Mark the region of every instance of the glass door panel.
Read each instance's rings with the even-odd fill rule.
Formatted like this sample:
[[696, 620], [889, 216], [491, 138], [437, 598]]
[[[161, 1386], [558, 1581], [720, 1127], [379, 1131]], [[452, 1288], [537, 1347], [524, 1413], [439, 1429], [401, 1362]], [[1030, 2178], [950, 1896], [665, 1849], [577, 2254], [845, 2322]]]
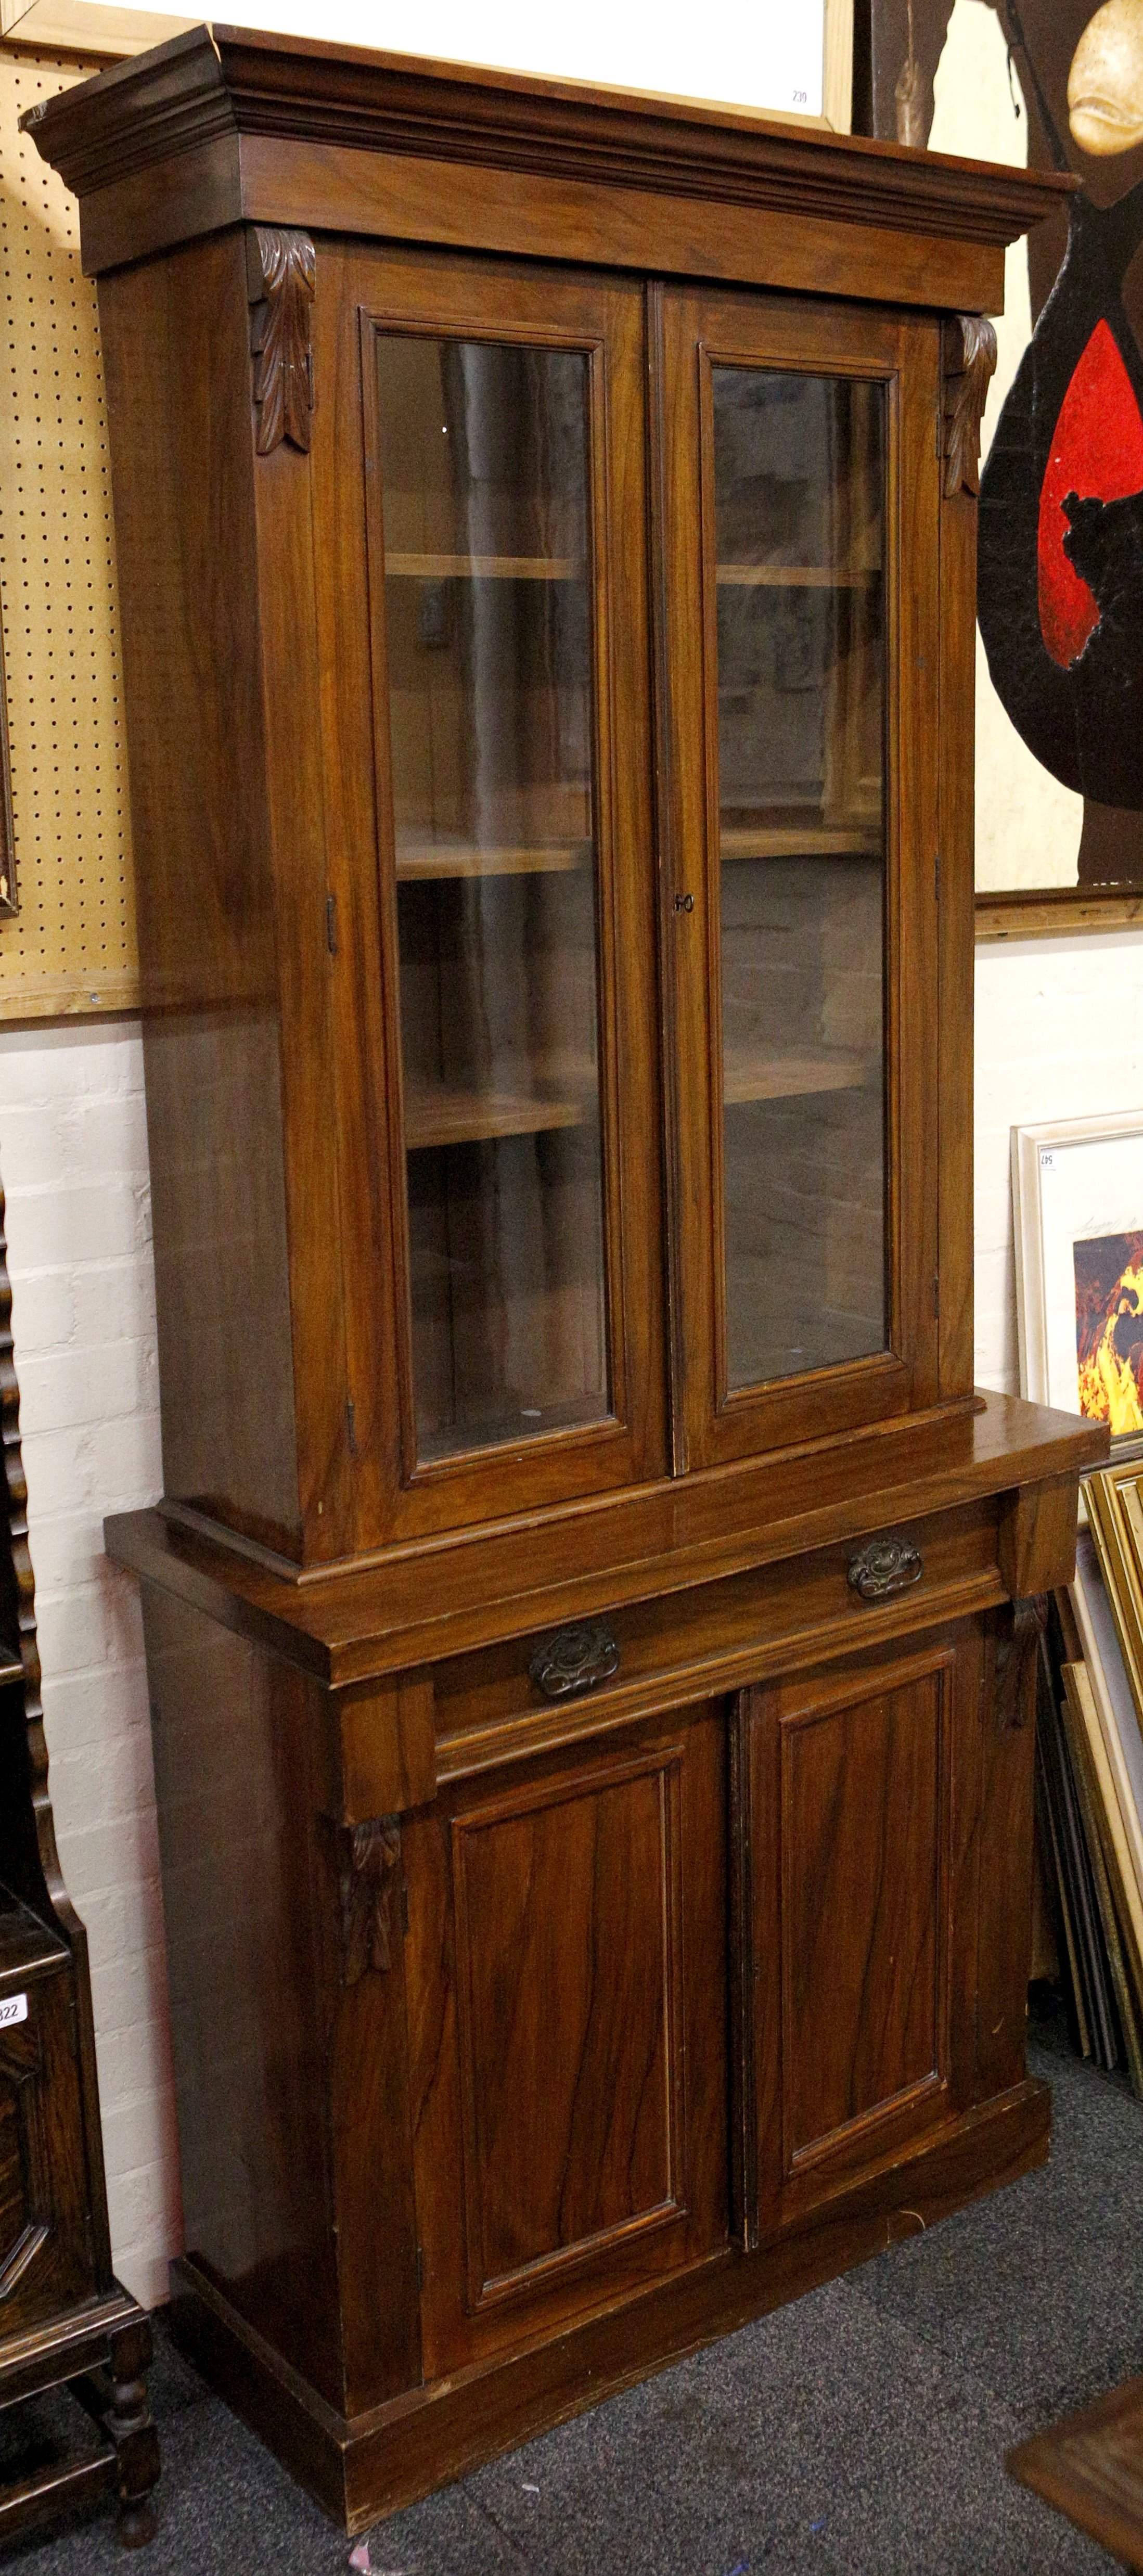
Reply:
[[588, 358], [581, 352], [379, 331], [375, 340], [384, 536], [384, 600], [389, 686], [416, 1454], [421, 1463], [610, 1416], [601, 1101]]
[[721, 969], [725, 1385], [730, 1394], [879, 1353], [887, 1347], [884, 765], [885, 716], [886, 392], [883, 384], [754, 367], [711, 367], [717, 675], [719, 901]]

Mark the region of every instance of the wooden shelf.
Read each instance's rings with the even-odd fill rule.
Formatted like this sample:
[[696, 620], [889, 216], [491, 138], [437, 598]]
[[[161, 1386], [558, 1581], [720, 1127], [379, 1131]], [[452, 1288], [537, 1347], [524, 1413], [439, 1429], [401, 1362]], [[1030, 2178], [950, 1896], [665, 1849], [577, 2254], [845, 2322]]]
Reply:
[[494, 847], [456, 842], [397, 843], [396, 874], [398, 881], [425, 881], [505, 875], [570, 872], [591, 865], [594, 844], [587, 840]]
[[736, 1050], [726, 1052], [723, 1073], [723, 1098], [728, 1107], [787, 1097], [799, 1097], [865, 1086], [875, 1068], [871, 1060], [852, 1053], [822, 1051], [815, 1053], [791, 1051], [761, 1055]]
[[385, 577], [425, 579], [469, 578], [540, 581], [568, 581], [583, 578], [587, 569], [581, 559], [526, 556], [480, 556], [463, 554], [402, 552], [386, 554]]
[[533, 1095], [453, 1089], [442, 1086], [407, 1091], [405, 1103], [405, 1140], [409, 1151], [539, 1132], [581, 1124], [586, 1111], [582, 1100], [540, 1098]]
[[725, 860], [795, 856], [880, 856], [882, 847], [882, 832], [880, 822], [830, 826], [731, 827], [720, 832], [720, 856]]
[[716, 579], [719, 586], [838, 589], [871, 587], [881, 579], [881, 567], [857, 567], [803, 566], [766, 563], [725, 563], [716, 564]]

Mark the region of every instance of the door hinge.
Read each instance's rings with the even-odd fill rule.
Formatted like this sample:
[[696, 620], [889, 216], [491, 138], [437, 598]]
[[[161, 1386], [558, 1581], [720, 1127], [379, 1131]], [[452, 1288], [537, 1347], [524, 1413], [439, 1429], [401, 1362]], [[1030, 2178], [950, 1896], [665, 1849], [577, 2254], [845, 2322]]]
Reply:
[[336, 897], [332, 893], [327, 895], [326, 904], [326, 935], [328, 952], [332, 959], [338, 954], [336, 916]]
[[934, 1317], [939, 1317], [940, 1311], [940, 1295], [939, 1274], [934, 1274], [932, 1285], [933, 1311]]
[[934, 887], [935, 901], [939, 906], [940, 896], [940, 855], [939, 850], [934, 853]]
[[346, 1421], [348, 1449], [351, 1457], [356, 1457], [357, 1453], [355, 1430], [355, 1404], [351, 1396], [346, 1399]]

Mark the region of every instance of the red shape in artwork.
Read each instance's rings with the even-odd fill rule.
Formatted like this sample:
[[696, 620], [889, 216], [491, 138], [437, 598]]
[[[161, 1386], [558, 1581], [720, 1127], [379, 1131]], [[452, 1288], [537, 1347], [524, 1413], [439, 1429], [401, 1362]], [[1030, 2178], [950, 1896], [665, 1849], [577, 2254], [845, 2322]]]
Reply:
[[1106, 319], [1098, 321], [1072, 374], [1057, 420], [1041, 490], [1038, 533], [1038, 591], [1041, 632], [1047, 649], [1057, 663], [1066, 668], [1082, 651], [1099, 620], [1099, 608], [1090, 587], [1077, 574], [1064, 551], [1063, 540], [1069, 525], [1061, 504], [1068, 493], [1109, 501], [1125, 497], [1143, 488], [1143, 421], [1124, 361]]
[[1069, 524], [1063, 512], [1063, 494], [1077, 491], [1082, 500], [1123, 500], [1143, 486], [1143, 425], [1128, 374], [1108, 322], [1097, 322], [1064, 395], [1040, 491], [1040, 539], [1037, 543], [1037, 570], [1040, 574], [1040, 630], [1051, 657], [1066, 670], [1100, 622], [1096, 599], [1062, 550]]

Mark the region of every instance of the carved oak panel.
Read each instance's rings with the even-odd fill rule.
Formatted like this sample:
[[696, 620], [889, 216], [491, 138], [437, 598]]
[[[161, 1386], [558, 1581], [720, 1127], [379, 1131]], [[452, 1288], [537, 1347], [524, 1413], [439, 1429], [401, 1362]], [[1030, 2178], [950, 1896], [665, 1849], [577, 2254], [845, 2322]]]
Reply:
[[0, 2030], [0, 2334], [13, 2334], [42, 2316], [47, 2306], [66, 2303], [90, 2293], [95, 2286], [85, 2226], [84, 2178], [72, 2145], [79, 2126], [78, 2070], [70, 1995], [70, 1962], [55, 1972], [32, 1974], [23, 1990], [27, 2018]]
[[50, 2215], [40, 2100], [43, 2076], [35, 2034], [26, 2024], [21, 2031], [0, 2036], [0, 2309], [47, 2242]]

